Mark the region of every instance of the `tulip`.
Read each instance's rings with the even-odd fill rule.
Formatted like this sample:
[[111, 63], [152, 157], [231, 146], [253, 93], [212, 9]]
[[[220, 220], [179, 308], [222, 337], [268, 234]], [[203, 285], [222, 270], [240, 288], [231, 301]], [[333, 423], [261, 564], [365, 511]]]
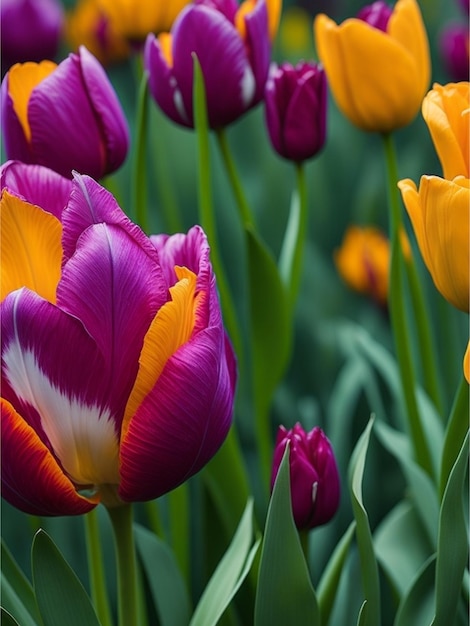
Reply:
[[67, 177], [71, 177], [73, 169], [99, 178], [117, 169], [123, 162], [127, 153], [129, 138], [127, 123], [117, 97], [101, 65], [85, 48], [81, 47], [78, 54], [71, 54], [58, 65], [50, 61], [44, 61], [38, 64], [32, 63], [18, 64], [12, 67], [3, 79], [1, 90], [2, 127], [7, 158], [46, 166]]
[[437, 288], [444, 297], [456, 307], [464, 311], [469, 311], [469, 259], [469, 222], [470, 188], [468, 178], [458, 177], [451, 181], [435, 176], [422, 176], [418, 191], [414, 182], [408, 179], [402, 180], [398, 183], [406, 209], [411, 220], [421, 254]]
[[419, 110], [430, 81], [430, 60], [427, 36], [420, 11], [416, 0], [398, 0], [392, 12], [380, 1], [360, 13], [365, 19], [351, 18], [339, 25], [322, 13], [314, 21], [314, 31], [318, 54], [326, 72], [330, 88], [340, 110], [353, 124], [366, 131], [387, 133], [411, 123]]
[[469, 80], [469, 36], [468, 25], [453, 24], [446, 27], [441, 33], [439, 42], [441, 55], [445, 67], [450, 77], [456, 82]]
[[234, 356], [224, 331], [206, 237], [199, 226], [184, 234], [149, 238], [125, 216], [110, 193], [89, 177], [75, 175], [69, 202], [59, 218], [3, 189], [1, 206], [2, 232], [2, 268], [9, 281], [7, 294], [1, 303], [2, 345], [2, 494], [8, 502], [27, 513], [43, 515], [83, 514], [101, 502], [109, 507], [127, 502], [151, 500], [173, 489], [201, 469], [220, 447], [230, 427], [236, 374]]
[[34, 61], [38, 62], [44, 59], [54, 59], [58, 50], [64, 17], [61, 3], [57, 0], [2, 0], [0, 5], [1, 39], [2, 74], [15, 63], [29, 61]]
[[295, 67], [285, 63], [273, 70], [266, 86], [265, 99], [266, 124], [273, 147], [284, 158], [296, 161], [302, 161], [316, 155], [324, 145], [326, 133], [327, 87], [325, 74], [321, 66], [313, 63], [306, 63], [302, 62]]
[[335, 458], [330, 442], [320, 428], [316, 427], [307, 434], [299, 423], [289, 430], [282, 426], [279, 427], [275, 446], [272, 469], [271, 488], [273, 487], [287, 444], [290, 444], [289, 456], [292, 509], [295, 524], [299, 530], [307, 530], [327, 523], [334, 515], [339, 505], [340, 493], [340, 480]]
[[470, 96], [470, 83], [465, 81], [460, 83], [452, 83], [442, 86], [435, 83], [424, 99], [422, 105], [422, 113], [429, 130], [443, 169], [444, 177], [449, 180], [461, 175], [468, 178], [470, 174], [469, 170]]
[[464, 357], [464, 362], [463, 366], [464, 374], [466, 380], [470, 385], [470, 343], [469, 341]]
[[193, 52], [197, 56], [204, 77], [209, 125], [212, 129], [227, 126], [257, 104], [263, 97], [265, 85], [268, 75], [271, 45], [268, 30], [268, 18], [265, 0], [238, 7], [235, 0], [218, 1], [202, 0], [186, 7], [175, 20], [170, 34], [164, 33], [157, 38], [152, 34], [148, 36], [145, 47], [144, 64], [149, 74], [149, 85], [151, 93], [157, 104], [170, 119], [183, 126], [193, 127]]

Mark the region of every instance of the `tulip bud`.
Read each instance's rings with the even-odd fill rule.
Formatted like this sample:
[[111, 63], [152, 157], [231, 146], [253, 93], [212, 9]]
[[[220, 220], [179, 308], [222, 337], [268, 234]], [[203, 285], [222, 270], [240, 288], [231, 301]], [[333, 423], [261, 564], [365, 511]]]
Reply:
[[29, 61], [39, 62], [44, 59], [53, 59], [57, 53], [63, 22], [63, 11], [61, 3], [57, 0], [2, 0], [0, 16], [1, 26], [1, 42], [2, 74], [15, 63]]
[[393, 12], [391, 7], [382, 0], [378, 0], [372, 4], [362, 8], [357, 15], [357, 18], [363, 20], [371, 26], [387, 33], [387, 27], [389, 19]]
[[266, 124], [273, 147], [282, 157], [296, 161], [302, 161], [312, 157], [318, 153], [324, 145], [326, 132], [327, 90], [326, 77], [322, 67], [317, 64], [301, 62], [295, 68], [286, 62], [272, 71], [266, 87], [265, 96], [265, 104]]
[[469, 34], [467, 25], [462, 25], [454, 24], [446, 27], [442, 32], [440, 38], [440, 51], [443, 62], [447, 72], [452, 80], [457, 82], [462, 81], [467, 81], [469, 77]]
[[274, 453], [271, 483], [271, 489], [273, 487], [287, 443], [290, 443], [290, 481], [293, 517], [298, 530], [307, 530], [327, 523], [334, 515], [339, 505], [340, 493], [340, 480], [335, 458], [330, 442], [320, 428], [316, 427], [307, 434], [298, 422], [292, 429], [286, 430], [284, 426], [279, 427]]

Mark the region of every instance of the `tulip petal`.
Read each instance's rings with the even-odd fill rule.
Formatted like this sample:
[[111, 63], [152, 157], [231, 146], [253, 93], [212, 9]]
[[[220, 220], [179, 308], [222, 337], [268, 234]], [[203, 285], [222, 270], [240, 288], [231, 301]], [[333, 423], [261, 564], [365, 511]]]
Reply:
[[8, 92], [9, 78], [8, 73], [1, 84], [0, 96], [1, 102], [1, 113], [0, 117], [2, 126], [2, 139], [4, 143], [5, 152], [9, 159], [15, 159], [27, 163], [34, 161], [30, 146], [21, 123], [15, 112], [12, 98]]
[[142, 347], [144, 336], [162, 303], [161, 270], [127, 232], [118, 226], [100, 223], [91, 226], [80, 236], [75, 253], [64, 266], [57, 292], [57, 302], [64, 310], [80, 319], [99, 347], [105, 359], [109, 378], [106, 383], [113, 415], [119, 424], [137, 372], [139, 355]]
[[118, 482], [118, 437], [106, 401], [106, 369], [99, 350], [78, 319], [72, 317], [25, 288], [8, 295], [2, 305], [2, 394], [28, 421], [43, 441], [51, 447], [67, 474], [74, 482], [85, 486]]
[[271, 28], [275, 28], [278, 17], [275, 14], [280, 12], [280, 1], [271, 2], [273, 10], [273, 14], [268, 14], [266, 2], [257, 2], [253, 10], [245, 16], [247, 47], [250, 52], [250, 61], [254, 76], [256, 89], [251, 106], [258, 102], [263, 98], [266, 81], [268, 76], [271, 53], [271, 41], [267, 34], [267, 23], [273, 21]]
[[35, 291], [40, 295], [51, 302], [55, 302], [57, 284], [59, 280], [61, 271], [62, 248], [61, 243], [62, 226], [57, 218], [35, 206], [26, 202], [4, 190], [1, 197], [1, 299], [11, 292], [21, 287], [25, 286]]
[[126, 435], [121, 442], [120, 454], [121, 462], [121, 482], [119, 492], [123, 500], [145, 500], [157, 497], [176, 487], [198, 471], [213, 456], [224, 440], [230, 428], [234, 387], [233, 371], [228, 366], [225, 355], [225, 336], [220, 329], [211, 328], [201, 332], [188, 343], [182, 346], [168, 361], [153, 390], [147, 396], [130, 422]]
[[6, 188], [30, 203], [38, 206], [52, 214], [60, 220], [62, 212], [68, 201], [72, 186], [71, 181], [46, 167], [34, 164], [26, 164], [22, 162], [9, 160], [0, 167], [0, 189]]
[[11, 404], [2, 398], [1, 403], [1, 420], [2, 454], [1, 460], [2, 496], [12, 505], [28, 514], [55, 516], [84, 514], [94, 508], [98, 502], [96, 498], [86, 498], [78, 494], [73, 484], [63, 471], [51, 453], [33, 430], [15, 410]]
[[467, 345], [467, 348], [464, 356], [463, 367], [464, 375], [466, 380], [470, 385], [470, 341]]
[[322, 146], [324, 141], [325, 127], [323, 120], [317, 125], [311, 122], [313, 113], [322, 109], [323, 105], [318, 98], [326, 98], [326, 85], [322, 92], [318, 92], [313, 84], [309, 82], [307, 74], [298, 88], [293, 94], [286, 111], [284, 123], [285, 144], [289, 149], [284, 148], [285, 154], [288, 158], [299, 161], [309, 158], [315, 150], [315, 146]]

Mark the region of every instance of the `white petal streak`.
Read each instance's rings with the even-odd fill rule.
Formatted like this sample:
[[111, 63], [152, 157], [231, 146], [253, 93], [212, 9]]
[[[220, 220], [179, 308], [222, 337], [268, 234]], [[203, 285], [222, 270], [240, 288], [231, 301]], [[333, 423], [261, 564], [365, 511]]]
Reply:
[[119, 484], [118, 458], [118, 442], [109, 411], [98, 406], [83, 404], [78, 397], [70, 397], [53, 384], [41, 369], [34, 354], [30, 349], [24, 350], [17, 341], [11, 341], [4, 353], [4, 374], [20, 400], [35, 408], [40, 415], [42, 427], [63, 467], [72, 480], [79, 485]]

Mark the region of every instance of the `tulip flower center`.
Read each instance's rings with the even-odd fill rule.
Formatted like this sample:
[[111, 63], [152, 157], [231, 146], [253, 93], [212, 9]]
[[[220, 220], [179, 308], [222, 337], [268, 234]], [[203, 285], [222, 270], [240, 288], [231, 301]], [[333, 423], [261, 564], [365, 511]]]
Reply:
[[14, 110], [21, 124], [28, 143], [31, 139], [31, 132], [28, 117], [28, 106], [31, 94], [35, 87], [40, 83], [56, 69], [57, 65], [51, 61], [46, 60], [39, 63], [28, 62], [23, 64], [17, 64], [10, 69], [8, 81], [8, 91], [13, 103]]
[[364, 21], [373, 27], [384, 32], [387, 32], [388, 21], [394, 10], [382, 0], [379, 0], [361, 9], [357, 15], [357, 19]]

